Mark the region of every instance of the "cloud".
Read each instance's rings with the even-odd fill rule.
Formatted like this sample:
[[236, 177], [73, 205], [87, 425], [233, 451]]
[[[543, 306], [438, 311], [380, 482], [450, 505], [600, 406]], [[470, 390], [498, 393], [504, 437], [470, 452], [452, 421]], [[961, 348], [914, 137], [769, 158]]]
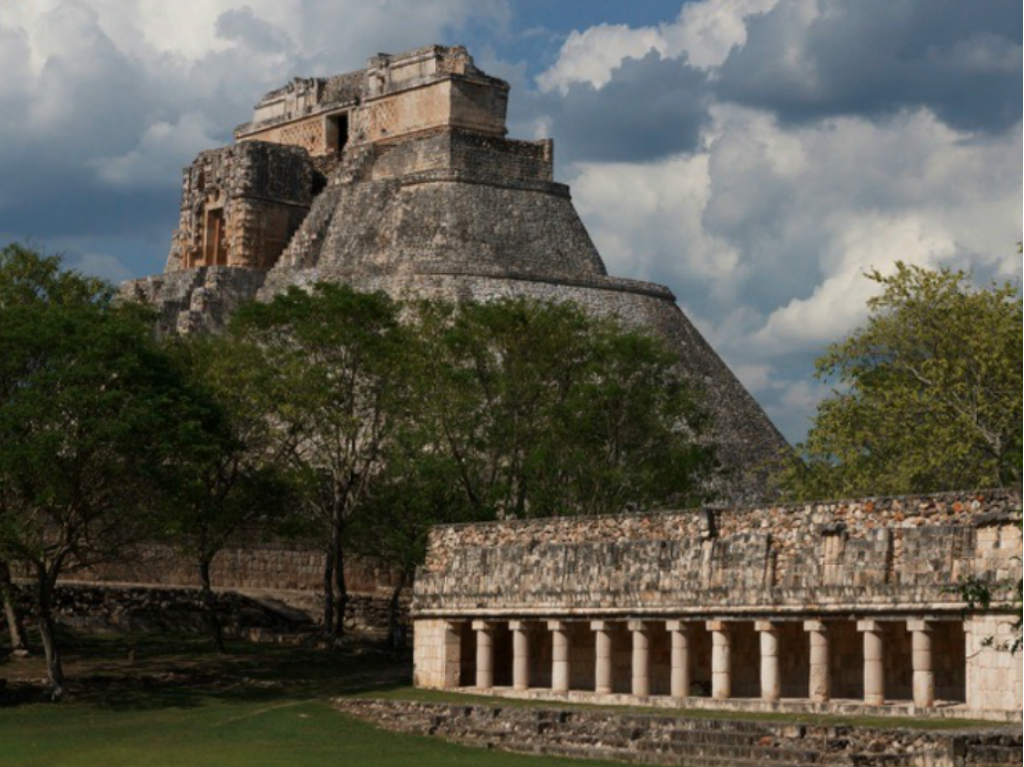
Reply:
[[599, 90], [589, 83], [575, 82], [566, 87], [565, 93], [527, 94], [522, 108], [555, 139], [560, 163], [578, 160], [646, 160], [696, 148], [702, 128], [710, 121], [708, 80], [706, 73], [680, 60], [664, 59], [652, 52], [639, 59], [627, 59], [614, 71], [614, 76]]
[[89, 252], [77, 257], [69, 258], [70, 265], [78, 271], [100, 277], [111, 282], [117, 283], [132, 277], [132, 272], [119, 260], [110, 254]]
[[701, 0], [700, 2], [684, 3], [677, 18], [673, 21], [652, 26], [631, 27], [623, 24], [600, 24], [581, 31], [572, 31], [565, 40], [554, 64], [536, 77], [536, 82], [542, 93], [557, 90], [566, 95], [573, 83], [588, 83], [596, 89], [602, 88], [612, 80], [613, 74], [627, 59], [642, 59], [652, 51], [666, 59], [685, 58], [691, 66], [703, 69], [719, 66], [734, 47], [743, 45], [746, 40], [746, 17], [769, 10], [777, 0]]
[[908, 0], [786, 0], [764, 14], [747, 19], [747, 44], [733, 48], [717, 74], [718, 97], [773, 111], [783, 121], [800, 122], [838, 115], [876, 116], [924, 106], [953, 128], [1001, 132], [1021, 117], [1021, 44], [1022, 8], [1019, 2], [964, 3], [959, 0], [912, 2]]
[[[1021, 167], [1005, 158], [1019, 155], [1020, 124], [1000, 134], [978, 136], [949, 128], [924, 108], [877, 121], [852, 116], [796, 126], [785, 124], [761, 110], [717, 104], [697, 151], [680, 153], [658, 161], [579, 163], [570, 179], [576, 205], [611, 273], [665, 283], [674, 290], [685, 312], [767, 408], [781, 412], [805, 401], [786, 393], [811, 378], [814, 358], [864, 320], [866, 299], [878, 288], [862, 274], [874, 266], [885, 272], [897, 259], [929, 266], [947, 264], [972, 270], [977, 281], [1020, 277], [1020, 261], [1014, 246], [1020, 238]], [[779, 425], [790, 439], [802, 440], [808, 409], [789, 414]]]

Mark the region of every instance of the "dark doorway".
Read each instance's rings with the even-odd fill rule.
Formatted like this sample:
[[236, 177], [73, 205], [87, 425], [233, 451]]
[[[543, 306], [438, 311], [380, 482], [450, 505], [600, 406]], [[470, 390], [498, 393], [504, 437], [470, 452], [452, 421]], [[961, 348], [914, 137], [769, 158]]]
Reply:
[[325, 142], [328, 152], [340, 153], [344, 149], [348, 139], [348, 116], [347, 112], [326, 116], [325, 133]]
[[206, 215], [204, 237], [204, 265], [225, 265], [227, 261], [227, 254], [226, 239], [224, 235], [224, 219], [223, 208], [210, 208], [206, 210]]

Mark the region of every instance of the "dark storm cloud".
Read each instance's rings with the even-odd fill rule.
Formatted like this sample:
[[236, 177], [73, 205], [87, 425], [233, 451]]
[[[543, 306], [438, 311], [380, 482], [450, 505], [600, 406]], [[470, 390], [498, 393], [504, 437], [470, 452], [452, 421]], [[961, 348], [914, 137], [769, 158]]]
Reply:
[[563, 97], [559, 92], [525, 94], [523, 108], [533, 115], [548, 114], [558, 162], [583, 161], [642, 161], [696, 149], [702, 128], [709, 124], [709, 91], [707, 75], [679, 59], [663, 59], [654, 51], [641, 59], [626, 59], [602, 88], [596, 89], [588, 83], [573, 83]]
[[927, 107], [952, 128], [998, 132], [1016, 123], [1021, 117], [1021, 45], [1022, 6], [1019, 0], [974, 2], [959, 0], [856, 0], [829, 0], [809, 25], [802, 17], [802, 5], [783, 1], [765, 15], [748, 18], [748, 40], [743, 47], [735, 48], [720, 69], [716, 92], [720, 98], [770, 110], [786, 122], [804, 122], [832, 115], [877, 116], [904, 108]]

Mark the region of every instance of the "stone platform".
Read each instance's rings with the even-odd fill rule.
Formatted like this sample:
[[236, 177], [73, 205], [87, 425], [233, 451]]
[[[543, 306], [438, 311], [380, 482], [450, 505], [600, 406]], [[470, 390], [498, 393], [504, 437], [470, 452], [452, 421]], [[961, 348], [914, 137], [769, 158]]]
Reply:
[[569, 709], [342, 698], [333, 702], [344, 713], [370, 720], [385, 729], [440, 737], [472, 745], [502, 748], [513, 751], [570, 756], [587, 759], [610, 759], [648, 764], [761, 766], [766, 765], [916, 765], [920, 767], [954, 767], [1012, 765], [1020, 764], [1022, 737], [1019, 727], [951, 730], [929, 730], [905, 727], [862, 727], [849, 725], [792, 723], [689, 716], [655, 716], [621, 712]]

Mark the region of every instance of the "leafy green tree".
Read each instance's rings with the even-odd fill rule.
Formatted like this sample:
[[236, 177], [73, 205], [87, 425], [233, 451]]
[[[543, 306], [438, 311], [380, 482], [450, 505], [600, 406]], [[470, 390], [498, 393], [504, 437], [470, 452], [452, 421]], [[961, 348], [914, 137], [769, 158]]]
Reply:
[[214, 558], [243, 526], [269, 532], [284, 520], [290, 506], [291, 486], [278, 467], [280, 444], [273, 439], [272, 429], [251, 387], [261, 379], [259, 367], [262, 357], [246, 344], [238, 344], [223, 335], [195, 335], [170, 339], [166, 346], [177, 369], [204, 409], [202, 417], [179, 428], [180, 449], [165, 462], [162, 522], [164, 537], [196, 564], [207, 624], [217, 650], [224, 653], [223, 629], [212, 588], [211, 569]]
[[706, 497], [706, 480], [714, 466], [712, 451], [701, 439], [705, 421], [694, 386], [679, 371], [678, 358], [657, 339], [590, 316], [574, 304], [547, 303], [521, 298], [455, 307], [437, 305], [420, 307], [420, 328], [428, 341], [424, 378], [430, 382], [429, 395], [418, 412], [430, 422], [440, 441], [436, 449], [447, 454], [457, 467], [460, 485], [476, 518], [607, 513], [634, 505], [687, 504]]
[[296, 479], [305, 511], [325, 543], [325, 588], [324, 629], [331, 637], [342, 634], [347, 595], [344, 571], [346, 540], [350, 519], [361, 508], [382, 471], [387, 443], [405, 416], [408, 378], [402, 370], [411, 339], [398, 320], [398, 306], [382, 293], [361, 294], [343, 285], [320, 283], [309, 292], [293, 287], [267, 304], [252, 303], [238, 310], [232, 325], [232, 336], [259, 350], [263, 358], [256, 369], [267, 372], [265, 379], [252, 390], [260, 392], [261, 405], [275, 427], [279, 454], [285, 457]]
[[974, 288], [963, 271], [931, 270], [899, 262], [890, 277], [873, 270], [865, 275], [883, 288], [881, 294], [867, 301], [870, 312], [867, 324], [833, 346], [817, 361], [817, 378], [838, 383], [830, 396], [820, 404], [806, 442], [798, 447], [798, 459], [784, 470], [779, 481], [792, 496], [805, 498], [926, 492], [1019, 484], [1021, 467], [1022, 311], [1018, 289], [1009, 284]]
[[34, 575], [38, 623], [54, 697], [64, 693], [64, 675], [51, 612], [54, 587], [62, 572], [114, 558], [128, 545], [152, 531], [152, 517], [146, 513], [156, 472], [172, 450], [177, 430], [195, 417], [192, 399], [152, 339], [150, 315], [134, 305], [116, 306], [110, 285], [61, 269], [57, 257], [41, 257], [22, 246], [8, 246], [0, 259], [0, 560], [25, 563]]

